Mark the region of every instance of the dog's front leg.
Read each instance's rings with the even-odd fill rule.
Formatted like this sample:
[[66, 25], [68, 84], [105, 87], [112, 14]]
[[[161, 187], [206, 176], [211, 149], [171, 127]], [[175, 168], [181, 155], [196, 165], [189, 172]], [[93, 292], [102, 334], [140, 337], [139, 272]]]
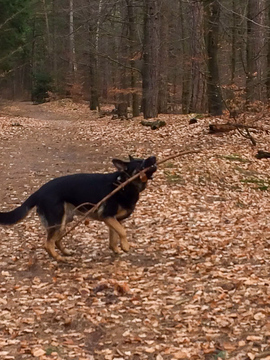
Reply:
[[[109, 227], [110, 231], [116, 232], [119, 236], [120, 240], [120, 244], [123, 251], [128, 252], [130, 247], [130, 245], [127, 240], [126, 236], [126, 232], [122, 225], [115, 219], [115, 218], [112, 217], [104, 219], [105, 224]], [[110, 247], [115, 253], [119, 253], [119, 248], [118, 250], [117, 242], [115, 239], [116, 234], [114, 234], [110, 232]]]
[[113, 228], [109, 227], [109, 248], [114, 251], [113, 252], [117, 254], [120, 253], [120, 250], [118, 246], [119, 237], [118, 234]]
[[[62, 239], [58, 240], [56, 240], [55, 243], [56, 246], [62, 253], [63, 254], [66, 256], [70, 256], [74, 253], [72, 251], [65, 248], [62, 242]], [[62, 236], [62, 233], [61, 234]]]

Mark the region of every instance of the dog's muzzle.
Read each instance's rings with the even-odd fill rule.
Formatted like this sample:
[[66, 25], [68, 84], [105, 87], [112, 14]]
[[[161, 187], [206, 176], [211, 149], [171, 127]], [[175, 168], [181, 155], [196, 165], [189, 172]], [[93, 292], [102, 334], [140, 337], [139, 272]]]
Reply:
[[157, 170], [156, 159], [156, 157], [155, 156], [151, 156], [143, 161], [142, 166], [142, 170], [148, 168], [150, 168], [140, 177], [141, 179], [141, 181], [145, 182], [149, 179], [153, 179], [152, 178], [153, 173]]

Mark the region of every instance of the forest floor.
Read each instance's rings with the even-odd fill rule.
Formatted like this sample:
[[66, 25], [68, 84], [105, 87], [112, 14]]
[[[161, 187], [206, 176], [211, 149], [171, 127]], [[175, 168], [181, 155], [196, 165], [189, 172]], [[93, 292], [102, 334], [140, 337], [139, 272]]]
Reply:
[[[167, 162], [160, 167], [142, 195], [134, 214], [124, 223], [132, 246], [130, 253], [114, 256], [108, 247], [108, 232], [103, 223], [93, 222], [81, 224], [66, 237], [67, 247], [75, 251], [68, 263], [57, 263], [49, 258], [43, 247], [44, 231], [34, 211], [23, 221], [11, 227], [0, 227], [0, 358], [4, 360], [20, 359], [111, 360], [236, 359], [270, 359], [270, 182], [269, 159], [256, 160], [257, 149], [269, 151], [269, 133], [257, 130], [251, 133], [257, 141], [257, 147], [235, 131], [219, 136], [208, 135], [208, 123], [228, 120], [206, 118], [188, 126], [190, 116], [176, 115], [161, 115], [168, 125], [155, 131], [141, 125], [140, 118], [132, 120], [111, 120], [111, 116], [100, 118], [84, 104], [75, 104], [67, 100], [40, 105], [25, 103], [7, 103], [0, 105], [0, 195], [2, 211], [16, 207], [40, 186], [52, 178], [70, 173], [113, 171], [111, 159], [117, 157], [124, 159], [130, 154], [139, 157], [156, 155], [159, 160], [185, 149], [202, 148], [200, 153], [183, 156]], [[270, 129], [270, 113], [261, 120], [255, 115], [246, 115], [246, 121]]]

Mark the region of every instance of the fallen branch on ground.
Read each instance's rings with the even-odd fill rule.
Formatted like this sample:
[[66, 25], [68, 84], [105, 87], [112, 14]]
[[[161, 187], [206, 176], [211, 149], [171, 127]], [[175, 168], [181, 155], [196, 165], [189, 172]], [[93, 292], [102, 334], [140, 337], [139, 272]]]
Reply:
[[233, 123], [223, 123], [221, 124], [209, 124], [209, 133], [213, 133], [228, 132], [233, 130], [242, 129], [246, 130], [248, 129], [252, 129], [257, 130], [266, 131], [266, 130], [256, 126], [251, 126], [243, 124]]
[[209, 124], [209, 133], [212, 134], [228, 132], [233, 130], [237, 130], [240, 134], [242, 136], [245, 138], [249, 139], [254, 146], [256, 146], [256, 142], [254, 138], [250, 135], [249, 129], [261, 130], [262, 131], [268, 131], [259, 127], [246, 125], [242, 124], [224, 123], [226, 124]]
[[161, 120], [152, 121], [148, 121], [142, 120], [141, 123], [143, 126], [150, 126], [152, 130], [155, 130], [166, 125], [166, 122]]
[[[102, 199], [83, 215], [83, 217], [78, 220], [72, 227], [63, 234], [60, 238], [61, 239], [67, 235], [73, 230], [81, 223], [91, 214], [95, 212], [103, 203], [116, 193], [134, 180], [139, 177], [146, 172], [152, 168], [148, 167], [128, 179], [115, 188], [115, 189]], [[166, 161], [182, 156], [189, 154], [198, 153], [202, 150], [197, 149], [199, 150], [187, 150], [170, 156], [156, 163], [156, 165], [159, 165], [166, 162]]]
[[270, 158], [270, 152], [266, 152], [262, 150], [258, 150], [258, 153], [254, 156], [258, 159], [267, 158]]

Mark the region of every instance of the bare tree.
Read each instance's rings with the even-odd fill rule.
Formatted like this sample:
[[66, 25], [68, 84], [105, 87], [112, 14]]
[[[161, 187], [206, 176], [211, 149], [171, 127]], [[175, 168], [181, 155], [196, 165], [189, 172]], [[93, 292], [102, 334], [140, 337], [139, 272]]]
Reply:
[[142, 89], [143, 92], [142, 97], [142, 105], [144, 116], [144, 118], [152, 118], [158, 116], [158, 68], [159, 48], [160, 44], [159, 39], [159, 7], [158, 0], [146, 0], [145, 3], [144, 34], [143, 66], [142, 76], [143, 78]]
[[190, 40], [191, 52], [190, 60], [191, 62], [191, 90], [190, 99], [189, 112], [205, 112], [205, 79], [203, 75], [205, 71], [204, 53], [203, 42], [203, 9], [202, 5], [200, 1], [192, 0], [190, 4], [191, 34]]
[[163, 41], [160, 41], [159, 62], [159, 79], [158, 90], [159, 88], [158, 97], [158, 113], [167, 113], [168, 109], [168, 74], [169, 68], [168, 58], [169, 38], [168, 40], [169, 34], [169, 10], [170, 2], [162, 0], [160, 7], [160, 38]]
[[77, 72], [77, 67], [76, 56], [75, 45], [74, 26], [74, 7], [73, 0], [69, 0], [69, 34], [70, 50], [70, 54], [69, 63], [70, 73], [71, 79], [75, 82], [76, 82]]
[[128, 22], [129, 34], [128, 38], [129, 44], [129, 50], [130, 68], [131, 66], [130, 75], [130, 81], [132, 101], [132, 112], [134, 117], [139, 116], [140, 111], [139, 110], [139, 105], [138, 82], [138, 70], [135, 66], [136, 46], [136, 42], [137, 38], [136, 33], [136, 16], [134, 10], [135, 5], [133, 0], [126, 0], [128, 17]]
[[259, 57], [260, 35], [260, 27], [258, 23], [260, 18], [259, 16], [260, 12], [260, 1], [248, 0], [247, 5], [247, 31], [246, 54], [246, 98], [247, 104], [251, 103], [259, 99], [259, 93], [258, 89], [259, 75], [258, 61]]
[[[101, 22], [103, 7], [103, 0], [98, 0], [97, 8], [97, 12], [89, 11], [92, 16], [91, 21], [89, 21], [88, 30], [89, 47], [88, 51], [89, 55], [89, 71], [90, 93], [90, 110], [96, 110], [99, 106], [99, 81], [100, 83], [99, 75], [100, 63], [99, 59], [100, 45], [100, 32]], [[95, 17], [92, 15], [95, 14]]]
[[218, 62], [219, 36], [219, 27], [220, 5], [218, 0], [203, 0], [204, 9], [205, 31], [205, 39], [207, 62], [207, 86], [208, 108], [210, 115], [222, 115], [222, 98], [220, 86], [220, 82]]
[[182, 66], [183, 71], [182, 72], [182, 112], [185, 114], [189, 113], [190, 109], [191, 89], [191, 52], [190, 45], [192, 36], [189, 28], [186, 21], [191, 21], [185, 15], [187, 12], [190, 4], [186, 3], [182, 0], [179, 0], [179, 19], [181, 31], [182, 57], [183, 57]]
[[[268, 102], [270, 98], [270, 27], [269, 27], [268, 27], [267, 36], [267, 41], [266, 39], [267, 45], [267, 69], [266, 74], [267, 78], [266, 79], [266, 84], [267, 96]], [[267, 20], [268, 26], [269, 26], [270, 22], [270, 0], [266, 0], [266, 5], [268, 9], [267, 14]]]

